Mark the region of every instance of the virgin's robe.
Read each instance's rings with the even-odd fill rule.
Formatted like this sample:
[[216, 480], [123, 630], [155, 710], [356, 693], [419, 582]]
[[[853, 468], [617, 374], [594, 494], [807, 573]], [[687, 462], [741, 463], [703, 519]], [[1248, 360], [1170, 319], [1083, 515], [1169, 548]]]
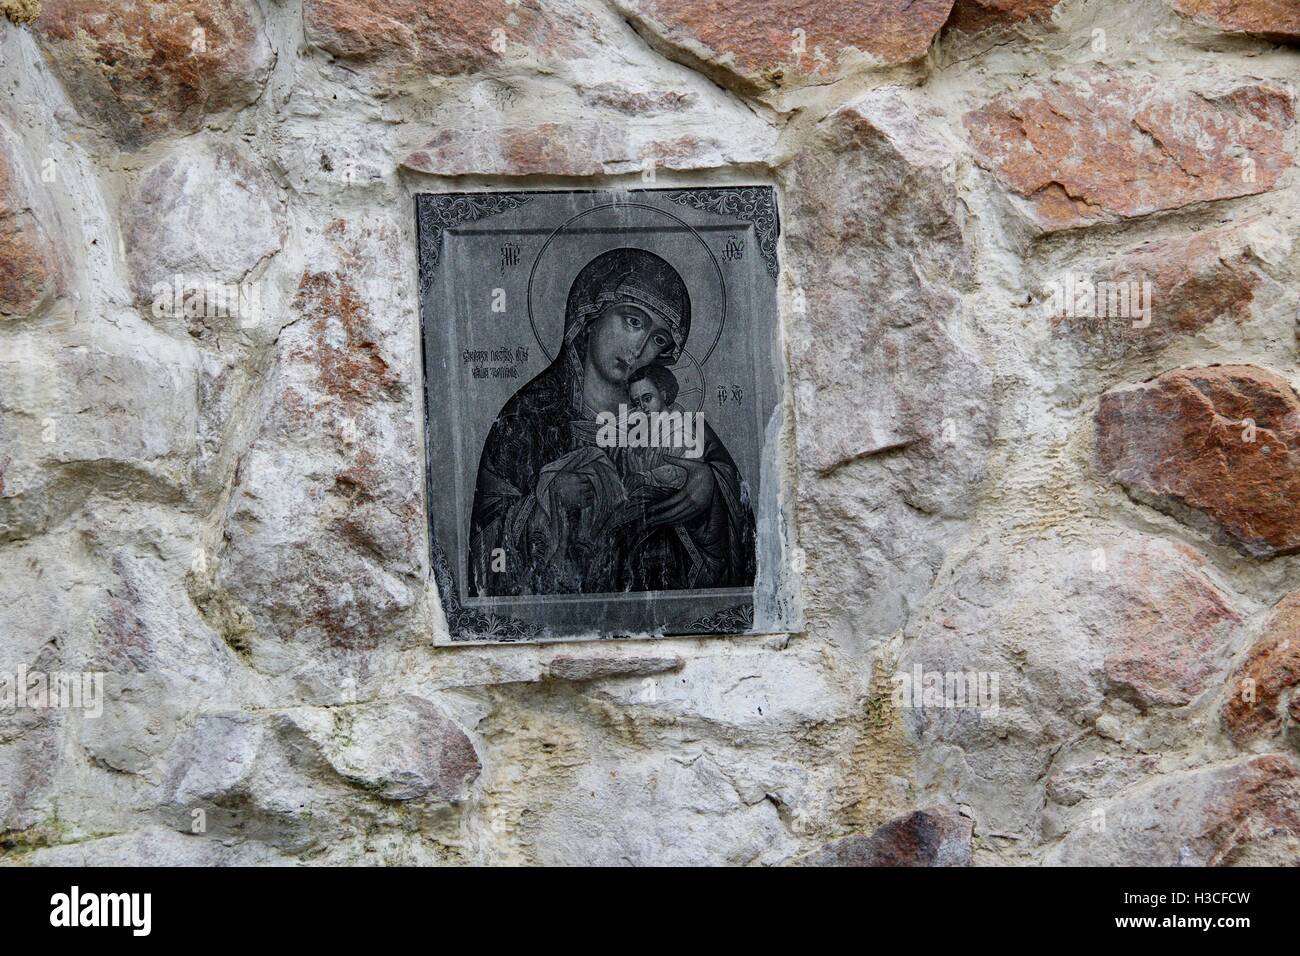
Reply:
[[[752, 586], [754, 575], [754, 519], [746, 488], [730, 455], [707, 423], [701, 462], [713, 476], [713, 495], [704, 512], [691, 520], [673, 525], [652, 525], [648, 516], [656, 501], [629, 501], [624, 487], [633, 467], [623, 450], [601, 448], [595, 445], [595, 425], [576, 405], [563, 362], [557, 362], [511, 397], [490, 430], [480, 459], [471, 524], [467, 587], [470, 596], [627, 592]], [[555, 478], [564, 473], [580, 475], [591, 483], [593, 502], [580, 508], [563, 506], [555, 492]]]

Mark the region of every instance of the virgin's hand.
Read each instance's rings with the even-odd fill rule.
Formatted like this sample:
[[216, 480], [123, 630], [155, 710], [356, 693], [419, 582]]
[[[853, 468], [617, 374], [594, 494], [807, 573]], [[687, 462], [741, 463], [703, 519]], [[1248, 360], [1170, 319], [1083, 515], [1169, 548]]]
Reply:
[[716, 480], [711, 466], [698, 460], [667, 456], [668, 460], [686, 470], [687, 477], [683, 487], [676, 493], [653, 507], [648, 516], [650, 525], [675, 525], [691, 521], [706, 513], [711, 506], [716, 488]]

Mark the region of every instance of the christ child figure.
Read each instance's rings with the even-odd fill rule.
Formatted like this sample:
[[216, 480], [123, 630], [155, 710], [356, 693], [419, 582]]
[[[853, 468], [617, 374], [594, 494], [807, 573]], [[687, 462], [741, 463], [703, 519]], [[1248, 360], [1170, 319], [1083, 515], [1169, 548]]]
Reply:
[[[651, 502], [661, 499], [682, 488], [687, 477], [685, 469], [671, 462], [672, 457], [681, 455], [685, 449], [645, 447], [625, 449], [624, 458], [626, 472], [625, 483], [629, 502]], [[628, 382], [629, 404], [633, 410], [642, 412], [653, 422], [656, 416], [672, 411], [680, 387], [673, 371], [662, 365], [648, 365], [632, 373]]]

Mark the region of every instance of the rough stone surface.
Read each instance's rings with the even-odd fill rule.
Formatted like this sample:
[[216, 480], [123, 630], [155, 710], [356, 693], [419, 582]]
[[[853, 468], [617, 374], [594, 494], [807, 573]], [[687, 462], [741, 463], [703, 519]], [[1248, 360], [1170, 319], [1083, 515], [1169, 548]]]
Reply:
[[1245, 554], [1266, 558], [1300, 551], [1300, 397], [1284, 378], [1260, 367], [1227, 365], [1173, 370], [1149, 382], [1115, 389], [1102, 396], [1096, 413], [1098, 467], [1134, 497], [1186, 520], [1218, 531]]
[[588, 176], [655, 169], [680, 170], [716, 168], [762, 161], [773, 143], [734, 141], [730, 138], [720, 139], [705, 132], [685, 132], [663, 139], [635, 137], [624, 124], [580, 122], [482, 130], [441, 129], [432, 140], [405, 158], [402, 165], [414, 171], [446, 176], [481, 175], [547, 175]]
[[49, 58], [86, 123], [100, 125], [123, 147], [134, 148], [169, 133], [188, 133], [198, 128], [208, 116], [248, 105], [259, 96], [272, 60], [258, 5], [247, 0], [46, 0], [34, 28]]
[[[0, 733], [0, 766], [9, 782], [0, 797], [0, 834], [25, 831], [37, 825], [45, 815], [43, 809], [50, 798], [57, 772], [58, 758], [50, 752], [59, 738], [58, 721], [47, 717], [19, 720], [6, 717]], [[4, 841], [0, 836], [0, 848], [6, 849]]]
[[34, 175], [24, 176], [19, 157], [11, 147], [9, 138], [0, 126], [0, 319], [28, 316], [59, 291], [64, 282], [63, 261], [47, 231], [38, 220], [34, 207]]
[[949, 27], [970, 33], [974, 33], [990, 28], [1046, 19], [1062, 0], [956, 0], [949, 23]]
[[19, 24], [28, 23], [36, 19], [40, 15], [41, 0], [3, 0], [0, 4], [0, 10], [11, 22]]
[[[941, 535], [922, 535], [925, 543], [913, 548], [918, 530], [966, 515], [986, 468], [994, 417], [991, 373], [961, 334], [961, 290], [969, 283], [972, 252], [957, 191], [953, 154], [944, 138], [902, 90], [886, 87], [838, 109], [819, 125], [818, 135], [793, 162], [787, 188], [787, 247], [794, 282], [791, 351], [799, 465], [805, 476], [801, 533], [818, 548], [819, 558], [809, 569], [812, 599], [805, 602], [807, 613], [853, 630], [865, 622], [876, 633], [887, 634], [906, 620], [915, 590], [927, 588], [942, 558]], [[816, 594], [838, 595], [822, 605]]]
[[[67, 348], [51, 356], [27, 339], [12, 342], [13, 349], [0, 360], [0, 400], [5, 442], [0, 458], [0, 540], [25, 538], [55, 526], [81, 504], [90, 490], [99, 488], [128, 499], [178, 501], [185, 496], [191, 477], [197, 414], [195, 398], [196, 371], [185, 357], [163, 346], [155, 353], [128, 354], [122, 342]], [[96, 414], [85, 414], [86, 407], [96, 408]]]
[[[367, 340], [366, 316], [354, 290], [336, 277], [313, 273], [305, 277], [300, 302], [308, 321], [285, 337], [275, 376], [277, 412], [240, 462], [226, 520], [225, 542], [215, 573], [215, 593], [199, 582], [201, 604], [224, 606], [223, 592], [236, 602], [238, 619], [255, 621], [258, 632], [288, 642], [307, 641], [320, 649], [374, 650], [400, 614], [415, 603], [408, 576], [419, 554], [418, 466], [397, 435], [369, 428], [375, 419], [371, 403], [387, 400], [397, 387], [395, 376], [373, 342]], [[279, 440], [292, 436], [312, 414], [333, 420], [332, 448], [279, 448]], [[251, 649], [257, 663], [259, 646]]]
[[937, 807], [913, 812], [905, 817], [891, 821], [869, 835], [857, 835], [838, 840], [799, 861], [805, 866], [873, 867], [909, 866], [914, 867], [949, 867], [970, 865], [972, 822], [951, 808]]
[[1192, 334], [1224, 316], [1241, 325], [1248, 317], [1260, 276], [1252, 261], [1251, 252], [1240, 234], [1229, 228], [1205, 231], [1189, 238], [1170, 239], [1145, 244], [1127, 253], [1110, 279], [1150, 283], [1156, 302], [1151, 318], [1161, 336]]
[[341, 59], [393, 67], [413, 67], [433, 75], [452, 76], [487, 68], [499, 63], [512, 50], [537, 50], [561, 55], [572, 48], [577, 31], [572, 12], [566, 15], [561, 6], [528, 2], [506, 5], [490, 0], [404, 0], [378, 5], [350, 0], [304, 0], [303, 17], [307, 37], [310, 43]]
[[75, 867], [116, 866], [120, 867], [223, 866], [268, 866], [285, 865], [285, 860], [263, 844], [253, 843], [236, 843], [232, 845], [155, 826], [141, 829], [132, 833], [105, 837], [36, 849], [23, 857], [23, 862], [31, 866]]
[[[1294, 530], [1300, 194], [1292, 106], [1297, 70], [1288, 7], [1163, 2], [933, 2], [761, 4], [740, 14], [662, 0], [190, 2], [49, 0], [38, 20], [0, 32], [0, 676], [22, 668], [102, 674], [104, 709], [0, 711], [0, 865], [622, 865], [1294, 863], [1300, 709], [1293, 649], [1300, 562]], [[779, 289], [788, 377], [786, 459], [807, 627], [801, 634], [434, 649], [446, 623], [428, 572], [413, 194], [457, 190], [713, 185], [775, 184], [782, 218]], [[1045, 314], [1044, 295], [1066, 274], [1153, 285], [1152, 322]], [[180, 281], [256, 290], [257, 311], [154, 313], [155, 285]], [[36, 4], [0, 4], [20, 21]]]
[[386, 800], [405, 801], [426, 798], [455, 803], [468, 796], [468, 784], [479, 774], [480, 766], [473, 744], [458, 726], [429, 701], [410, 695], [391, 701], [290, 713], [286, 717], [306, 733], [338, 776]]
[[[1300, 683], [1300, 592], [1287, 595], [1272, 612], [1263, 635], [1251, 648], [1229, 685], [1229, 698], [1223, 709], [1223, 721], [1233, 740], [1242, 746], [1262, 737], [1275, 737], [1282, 733], [1285, 724], [1294, 721], [1298, 697], [1294, 691]], [[1285, 703], [1289, 697], [1290, 714]]]
[[[968, 279], [970, 254], [956, 192], [951, 153], [896, 89], [871, 93], [824, 120], [825, 136], [796, 161], [793, 172], [798, 190], [788, 245], [801, 271], [807, 340], [820, 343], [798, 356], [798, 398], [806, 401], [799, 448], [805, 460], [820, 473], [857, 458], [899, 449], [934, 463], [935, 470], [966, 468], [965, 480], [979, 480], [979, 447], [988, 442], [989, 375], [944, 325], [960, 309], [959, 290]], [[944, 421], [959, 422], [963, 442], [944, 437]], [[880, 371], [866, 382], [845, 372], [866, 366]], [[897, 210], [882, 222], [879, 212]]]
[[1160, 757], [1152, 754], [1110, 754], [1102, 752], [1103, 746], [1081, 747], [1067, 760], [1055, 765], [1046, 780], [1045, 794], [1051, 802], [1063, 807], [1077, 806], [1081, 801], [1112, 796], [1159, 771]]
[[[258, 267], [281, 249], [285, 231], [280, 200], [269, 178], [232, 147], [218, 144], [171, 156], [142, 174], [137, 190], [124, 202], [121, 214], [123, 237], [135, 295], [145, 315], [156, 321], [175, 323], [197, 336], [213, 318], [204, 294], [198, 297], [203, 309], [185, 308], [211, 282], [232, 289], [255, 282]], [[229, 325], [261, 319], [248, 307], [258, 300], [245, 296], [246, 307], [227, 308]], [[183, 308], [177, 309], [175, 290], [179, 285]]]
[[875, 64], [899, 64], [922, 57], [950, 14], [953, 0], [870, 0], [850, 5], [821, 0], [795, 5], [774, 0], [762, 0], [747, 6], [744, 17], [702, 0], [618, 0], [619, 9], [642, 31], [675, 55], [704, 65], [733, 85], [752, 92], [837, 78], [847, 72], [856, 56]]
[[[919, 620], [910, 627], [898, 655], [897, 672], [1000, 674], [998, 708], [906, 706], [902, 717], [919, 750], [918, 779], [923, 794], [945, 795], [973, 811], [977, 830], [1022, 839], [1040, 839], [1045, 782], [1060, 792], [1062, 772], [1076, 777], [1101, 755], [1090, 751], [1090, 734], [1102, 735], [1110, 713], [1117, 708], [1159, 721], [1163, 709], [1186, 707], [1227, 671], [1226, 648], [1243, 619], [1216, 581], [1205, 558], [1191, 548], [1149, 536], [1101, 534], [1069, 542], [1040, 539], [973, 551], [957, 566]], [[1114, 766], [1114, 755], [1101, 759]]]
[[675, 656], [643, 656], [603, 658], [577, 657], [569, 655], [559, 655], [550, 662], [547, 675], [552, 679], [566, 681], [588, 681], [608, 677], [645, 676], [679, 670], [683, 665], [682, 658]]
[[1182, 773], [1141, 785], [1101, 806], [1103, 825], [1080, 826], [1048, 854], [1047, 863], [1065, 865], [1155, 866], [1294, 865], [1300, 850], [1300, 767], [1284, 756], [1268, 755]]
[[1294, 123], [1294, 93], [1277, 84], [1243, 84], [1208, 94], [1173, 88], [1153, 78], [1099, 71], [1091, 74], [1053, 77], [1033, 95], [999, 98], [965, 115], [964, 122], [979, 161], [1024, 200], [1032, 217], [1045, 232], [1138, 217], [1186, 206], [1270, 191], [1293, 162], [1285, 143]]
[[1132, 294], [1134, 288], [1150, 296], [1150, 320], [1132, 310], [1124, 316], [1108, 315], [1105, 290], [1092, 310], [1059, 308], [1051, 317], [1054, 327], [1065, 331], [1099, 359], [1154, 354], [1174, 343], [1195, 336], [1221, 320], [1239, 328], [1252, 318], [1257, 290], [1265, 280], [1245, 229], [1232, 227], [1205, 230], [1192, 236], [1149, 241], [1099, 265], [1085, 276], [1095, 282], [1108, 282]]
[[1300, 9], [1286, 0], [1174, 0], [1175, 10], [1199, 23], [1227, 33], [1254, 35], [1284, 42], [1300, 42]]

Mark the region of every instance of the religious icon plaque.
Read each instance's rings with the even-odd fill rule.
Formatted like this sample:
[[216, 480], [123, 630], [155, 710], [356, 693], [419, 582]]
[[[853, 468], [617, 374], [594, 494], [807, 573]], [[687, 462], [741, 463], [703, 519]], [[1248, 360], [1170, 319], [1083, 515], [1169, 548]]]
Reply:
[[763, 185], [708, 188], [420, 194], [416, 198], [424, 372], [426, 479], [431, 565], [447, 624], [446, 644], [788, 632], [801, 627], [789, 501], [783, 489], [784, 369], [777, 296], [779, 219], [774, 189]]

